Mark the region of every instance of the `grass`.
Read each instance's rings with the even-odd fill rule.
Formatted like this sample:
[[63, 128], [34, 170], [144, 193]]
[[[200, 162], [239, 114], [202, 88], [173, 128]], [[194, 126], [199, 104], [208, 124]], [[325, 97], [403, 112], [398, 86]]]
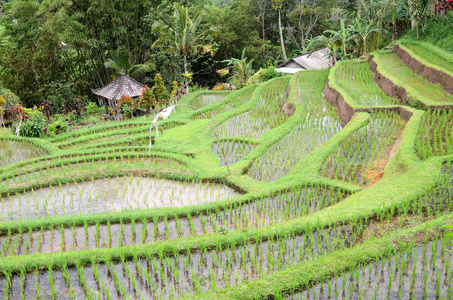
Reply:
[[428, 111], [423, 118], [422, 125], [419, 130], [416, 145], [416, 149], [419, 156], [420, 157], [425, 160], [433, 156], [444, 156], [453, 154], [453, 132], [451, 129], [453, 126], [453, 110], [442, 110]]
[[[179, 298], [230, 299], [283, 298], [289, 295], [317, 297], [335, 290], [348, 296], [373, 298], [374, 291], [362, 286], [364, 280], [381, 284], [377, 295], [384, 298], [401, 283], [401, 277], [423, 283], [417, 291], [435, 297], [448, 297], [448, 285], [442, 285], [451, 273], [447, 267], [430, 268], [430, 261], [449, 262], [441, 246], [431, 246], [443, 236], [438, 227], [452, 220], [453, 155], [449, 146], [449, 125], [451, 110], [425, 111], [394, 105], [375, 85], [365, 62], [340, 62], [333, 70], [305, 71], [228, 93], [200, 92], [185, 97], [181, 103], [195, 105], [206, 114], [221, 138], [220, 145], [214, 137], [209, 123], [196, 110], [182, 106], [158, 127], [164, 130], [158, 136], [147, 133], [152, 119], [144, 117], [87, 128], [46, 139], [28, 139], [9, 136], [0, 138], [1, 143], [26, 143], [27, 150], [37, 147], [46, 152], [0, 167], [0, 216], [0, 289], [4, 298], [36, 298], [47, 299], [70, 298]], [[357, 110], [372, 107], [369, 112], [356, 112], [348, 124], [341, 126], [335, 109], [324, 101], [322, 92], [328, 76]], [[424, 271], [400, 273], [399, 268], [411, 270], [410, 249], [419, 250]], [[385, 282], [366, 274], [381, 272], [391, 270]], [[218, 153], [226, 149], [229, 171]], [[433, 95], [423, 94], [433, 102], [438, 101], [434, 90]], [[151, 137], [154, 145], [148, 158], [148, 142]], [[404, 285], [400, 295], [408, 296]], [[353, 291], [360, 286], [361, 294]]]
[[301, 93], [298, 98], [304, 99], [303, 104], [296, 108], [302, 110], [302, 116], [300, 122], [285, 136], [279, 141], [267, 149], [263, 155], [254, 160], [252, 165], [248, 171], [248, 175], [258, 181], [271, 182], [283, 177], [303, 158], [328, 140], [332, 136], [336, 133], [341, 130], [341, 125], [333, 108], [323, 100], [321, 95], [327, 78], [327, 72], [320, 72], [312, 74], [311, 81], [307, 81], [304, 77], [300, 77], [299, 86]]
[[432, 65], [436, 66], [439, 69], [443, 69], [452, 74], [453, 74], [453, 55], [449, 52], [442, 50], [431, 44], [425, 42], [409, 39], [404, 39], [398, 42], [410, 50], [415, 56], [420, 57], [425, 61]]
[[369, 107], [388, 105], [394, 105], [399, 104], [399, 100], [388, 96], [377, 86], [374, 80], [374, 76], [369, 67], [368, 63], [365, 61], [355, 61], [351, 60], [338, 63], [334, 70], [336, 84], [351, 97], [353, 101], [362, 106]]
[[429, 99], [429, 102], [437, 104], [448, 104], [453, 102], [453, 95], [448, 94], [439, 84], [433, 84], [426, 79], [412, 72], [397, 56], [397, 55], [391, 52], [383, 52], [375, 56], [379, 66], [385, 73], [390, 75], [392, 81], [401, 86], [408, 86], [415, 91], [415, 95], [420, 95], [420, 99]]

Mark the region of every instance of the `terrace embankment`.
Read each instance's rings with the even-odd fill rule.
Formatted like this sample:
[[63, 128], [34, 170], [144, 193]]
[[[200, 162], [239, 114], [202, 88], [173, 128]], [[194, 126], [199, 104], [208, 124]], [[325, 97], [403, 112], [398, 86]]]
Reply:
[[[323, 92], [326, 100], [328, 102], [337, 108], [338, 115], [342, 123], [347, 124], [352, 118], [355, 112], [361, 112], [384, 111], [397, 111], [402, 119], [406, 122], [410, 119], [412, 115], [411, 111], [404, 107], [399, 106], [385, 107], [376, 107], [371, 109], [367, 108], [354, 109], [351, 105], [346, 102], [342, 94], [333, 88], [329, 85], [329, 81], [328, 79]], [[406, 104], [405, 102], [400, 104]]]
[[382, 74], [377, 70], [377, 63], [373, 59], [375, 55], [369, 55], [368, 60], [371, 70], [374, 74], [375, 81], [384, 92], [388, 95], [396, 98], [400, 100], [400, 104], [405, 105], [407, 104], [407, 92], [405, 88], [398, 86], [394, 83], [388, 78]]
[[374, 80], [387, 95], [398, 99], [402, 105], [409, 105], [421, 109], [442, 109], [451, 108], [453, 101], [453, 97], [443, 89], [440, 85], [432, 83], [427, 79], [419, 75], [406, 66], [404, 62], [393, 52], [376, 52], [375, 55], [370, 55], [368, 59], [371, 71], [374, 73]]
[[439, 83], [448, 93], [453, 94], [453, 76], [450, 75], [438, 69], [429, 66], [420, 61], [412, 56], [404, 49], [399, 45], [395, 45], [392, 50], [404, 63], [409, 69], [433, 83]]
[[332, 88], [329, 84], [329, 80], [327, 80], [324, 90], [324, 96], [327, 101], [331, 104], [337, 108], [339, 117], [342, 123], [346, 124], [350, 121], [354, 113], [355, 112], [353, 107], [347, 103], [342, 95], [336, 90]]

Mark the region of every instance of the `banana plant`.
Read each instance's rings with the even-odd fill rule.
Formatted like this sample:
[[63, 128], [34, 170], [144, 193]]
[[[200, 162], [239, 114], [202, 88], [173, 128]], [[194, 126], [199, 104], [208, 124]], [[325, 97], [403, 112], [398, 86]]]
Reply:
[[334, 38], [335, 42], [341, 44], [343, 52], [344, 58], [346, 58], [347, 54], [346, 49], [346, 45], [351, 39], [355, 37], [355, 35], [351, 30], [351, 29], [346, 27], [345, 24], [345, 20], [341, 18], [340, 23], [340, 30], [338, 31], [328, 30], [324, 31], [324, 35], [326, 33], [332, 34], [330, 35]]

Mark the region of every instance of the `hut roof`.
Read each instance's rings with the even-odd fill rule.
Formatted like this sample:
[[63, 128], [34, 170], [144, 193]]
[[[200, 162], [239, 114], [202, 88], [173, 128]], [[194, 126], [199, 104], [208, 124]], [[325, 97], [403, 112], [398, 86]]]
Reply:
[[318, 50], [311, 53], [305, 53], [291, 58], [285, 62], [277, 66], [276, 70], [285, 73], [294, 73], [301, 70], [315, 69], [319, 69], [326, 68], [330, 67], [330, 61], [326, 56], [328, 53], [327, 47], [322, 49]]
[[6, 103], [1, 107], [6, 111], [10, 111], [13, 106], [10, 102], [6, 101]]
[[104, 87], [92, 90], [94, 94], [100, 96], [109, 100], [116, 100], [120, 99], [121, 95], [125, 94], [131, 97], [136, 97], [140, 96], [142, 91], [146, 86], [125, 74], [124, 69], [120, 76]]

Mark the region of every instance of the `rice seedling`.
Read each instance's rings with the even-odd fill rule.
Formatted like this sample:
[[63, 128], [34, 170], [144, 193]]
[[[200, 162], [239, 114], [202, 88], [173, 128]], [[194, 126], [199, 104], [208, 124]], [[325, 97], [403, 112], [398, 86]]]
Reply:
[[335, 76], [335, 81], [357, 104], [369, 107], [384, 105], [395, 105], [399, 104], [398, 99], [387, 96], [374, 81], [374, 76], [369, 67], [368, 63], [365, 61], [344, 61], [337, 66]]
[[[329, 280], [329, 283], [336, 292], [322, 293], [318, 299], [337, 299], [336, 294], [343, 295], [343, 298], [354, 299], [392, 299], [448, 299], [449, 292], [452, 284], [448, 279], [451, 273], [450, 263], [452, 259], [451, 252], [446, 251], [445, 255], [441, 255], [442, 249], [451, 250], [451, 246], [447, 246], [440, 240], [435, 240], [424, 245], [412, 248], [408, 248], [404, 251], [390, 257], [390, 258], [355, 269], [343, 274], [346, 280], [343, 285], [339, 284], [334, 278]], [[307, 291], [303, 291], [290, 296], [288, 299], [306, 299], [306, 294], [311, 294], [312, 290], [319, 290], [321, 285], [319, 284]]]
[[214, 144], [212, 150], [220, 160], [220, 165], [225, 167], [226, 163], [222, 154], [222, 148], [225, 153], [227, 160], [228, 165], [233, 164], [237, 162], [243, 158], [254, 148], [253, 144], [243, 141], [239, 140], [235, 141], [226, 140], [222, 140], [219, 145], [216, 141]]
[[42, 156], [48, 154], [47, 151], [29, 142], [25, 142], [5, 139], [0, 139], [0, 167], [4, 167], [15, 163], [21, 161], [36, 157]]
[[[124, 177], [120, 178], [94, 180], [77, 184], [69, 184], [46, 188], [24, 193], [20, 193], [2, 199], [1, 215], [0, 219], [4, 221], [45, 217], [57, 215], [66, 215], [90, 213], [109, 211], [118, 211], [145, 208], [176, 206], [182, 206], [222, 200], [237, 196], [237, 192], [225, 185], [189, 182], [185, 183], [159, 178], [131, 178]], [[116, 192], [117, 186], [120, 192]]]
[[[217, 116], [221, 114], [232, 110], [239, 107], [249, 101], [256, 87], [257, 86], [251, 86], [253, 87], [248, 87], [246, 91], [240, 91], [234, 92], [227, 96], [234, 98], [226, 104], [220, 106], [216, 106], [216, 107], [208, 111], [204, 112], [205, 116], [209, 119]], [[197, 119], [205, 119], [203, 115], [199, 114], [192, 118]]]
[[221, 138], [241, 137], [244, 138], [258, 138], [263, 134], [272, 129], [284, 123], [287, 117], [281, 110], [281, 108], [285, 102], [287, 97], [286, 92], [286, 88], [288, 84], [288, 78], [282, 78], [282, 79], [274, 81], [266, 86], [259, 98], [258, 104], [251, 110], [230, 118], [216, 127], [217, 134]]
[[383, 173], [383, 169], [389, 157], [392, 146], [406, 124], [399, 116], [397, 112], [389, 111], [378, 111], [372, 113], [369, 123], [357, 131], [349, 138], [340, 143], [337, 151], [329, 156], [321, 170], [321, 175], [333, 179], [343, 180], [363, 186], [369, 185], [380, 179]]
[[416, 149], [419, 157], [425, 160], [433, 156], [440, 156], [453, 154], [453, 132], [451, 129], [453, 126], [453, 109], [447, 110], [428, 110], [428, 112], [424, 114], [422, 122], [418, 132], [416, 143]]
[[[255, 244], [249, 242], [243, 245], [232, 245], [221, 250], [213, 249], [205, 249], [195, 253], [180, 254], [176, 256], [165, 256], [142, 258], [137, 257], [129, 259], [122, 257], [120, 262], [114, 262], [107, 260], [105, 264], [96, 264], [92, 266], [77, 265], [70, 268], [36, 271], [37, 288], [28, 292], [31, 298], [44, 291], [48, 291], [53, 284], [56, 290], [59, 284], [81, 287], [82, 291], [74, 291], [78, 296], [82, 292], [85, 297], [89, 298], [96, 294], [105, 295], [108, 289], [111, 299], [137, 298], [139, 295], [147, 299], [175, 297], [202, 293], [215, 289], [238, 285], [247, 280], [252, 280], [271, 273], [302, 263], [311, 257], [347, 247], [355, 243], [348, 228], [334, 227], [329, 229], [322, 229], [299, 236], [290, 236], [272, 239]], [[20, 280], [20, 275], [12, 275], [10, 279], [13, 283]], [[0, 276], [0, 282], [8, 282], [7, 278]], [[76, 282], [72, 283], [70, 274], [74, 274]], [[104, 285], [98, 284], [99, 278]]]
[[249, 170], [248, 175], [259, 181], [272, 182], [286, 175], [293, 167], [296, 164], [307, 155], [321, 145], [342, 128], [334, 108], [325, 102], [322, 97], [322, 91], [324, 87], [327, 76], [327, 72], [310, 72], [308, 71], [300, 76], [300, 82], [299, 103], [304, 111], [304, 115], [300, 121], [292, 131], [275, 144], [268, 148], [264, 154], [256, 159]]
[[196, 97], [190, 104], [198, 109], [205, 107], [220, 101], [224, 99], [228, 94], [218, 94], [211, 93], [207, 94], [202, 94]]
[[243, 229], [256, 229], [284, 222], [319, 211], [326, 207], [333, 205], [344, 199], [345, 195], [335, 191], [312, 187], [304, 187], [273, 196], [256, 199], [248, 203], [232, 205], [229, 209], [219, 210], [210, 213], [195, 215], [190, 215], [185, 218], [176, 216], [172, 219], [152, 220], [143, 219], [139, 222], [126, 222], [89, 225], [71, 226], [67, 228], [43, 228], [37, 231], [32, 231], [14, 234], [8, 233], [0, 239], [0, 244], [4, 245], [0, 252], [5, 256], [24, 255], [38, 253], [38, 242], [40, 252], [45, 252], [77, 250], [101, 248], [112, 248], [178, 238], [220, 231], [220, 227], [226, 230]]

